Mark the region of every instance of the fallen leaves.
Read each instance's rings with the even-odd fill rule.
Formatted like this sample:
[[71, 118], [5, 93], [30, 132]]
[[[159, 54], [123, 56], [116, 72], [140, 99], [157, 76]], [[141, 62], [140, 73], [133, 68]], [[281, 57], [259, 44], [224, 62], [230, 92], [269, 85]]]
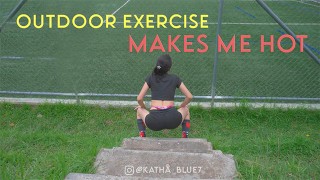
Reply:
[[12, 121], [9, 125], [10, 127], [14, 127], [15, 125]]

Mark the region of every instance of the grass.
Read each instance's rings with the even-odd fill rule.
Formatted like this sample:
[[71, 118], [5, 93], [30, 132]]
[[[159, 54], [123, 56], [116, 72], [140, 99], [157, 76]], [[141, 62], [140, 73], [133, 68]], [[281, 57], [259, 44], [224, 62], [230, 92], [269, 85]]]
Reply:
[[[96, 155], [101, 148], [110, 148], [119, 146], [124, 138], [138, 136], [135, 121], [135, 113], [131, 107], [125, 108], [116, 108], [112, 107], [104, 108], [82, 105], [65, 105], [61, 104], [53, 105], [44, 104], [39, 106], [17, 105], [2, 103], [0, 107], [0, 179], [62, 179], [70, 172], [87, 173], [94, 173], [93, 164]], [[251, 109], [244, 106], [239, 108], [229, 109], [203, 109], [196, 107], [191, 108], [192, 121], [190, 137], [195, 138], [205, 138], [212, 142], [215, 148], [234, 155], [240, 179], [317, 179], [320, 175], [320, 150], [320, 136], [319, 132], [320, 126], [320, 111], [301, 109], [284, 110], [280, 109]], [[146, 131], [149, 137], [180, 137], [180, 128], [171, 131], [155, 132]]]
[[[15, 23], [16, 15], [0, 34], [0, 54], [1, 58], [0, 63], [0, 90], [44, 92], [70, 92], [133, 94], [138, 94], [145, 77], [150, 73], [155, 64], [156, 58], [163, 52], [157, 51], [150, 53], [128, 53], [128, 39], [129, 33], [137, 42], [146, 34], [149, 48], [156, 34], [160, 36], [166, 47], [168, 35], [177, 35], [192, 34], [196, 36], [200, 34], [207, 34], [206, 42], [209, 47], [208, 52], [203, 54], [193, 53], [170, 53], [174, 60], [172, 72], [179, 75], [194, 95], [210, 95], [212, 87], [213, 61], [214, 57], [216, 25], [211, 24], [208, 29], [124, 29], [119, 23], [116, 29], [94, 29], [88, 28], [77, 30], [73, 28], [63, 29], [40, 29], [30, 28], [25, 30], [19, 29]], [[259, 37], [262, 33], [267, 36], [273, 35], [277, 38], [284, 32], [279, 25], [257, 25], [223, 24], [221, 34], [226, 42], [235, 34], [237, 38], [236, 53], [219, 53], [217, 88], [217, 95], [226, 96], [266, 96], [289, 97], [320, 97], [319, 66], [312, 61], [305, 53], [294, 52], [287, 54], [281, 53], [275, 48], [275, 53], [259, 53]], [[174, 14], [209, 14], [209, 23], [215, 23], [217, 19], [219, 4], [217, 0], [203, 0], [199, 1], [189, 0], [149, 0], [147, 4], [142, 0], [135, 0], [130, 2], [115, 14], [120, 23], [124, 14], [164, 14], [168, 16]], [[89, 16], [95, 13], [103, 15], [112, 13], [127, 1], [125, 0], [94, 0], [89, 2], [82, 0], [59, 0], [43, 1], [29, 0], [17, 14], [66, 14], [71, 17], [79, 13]], [[271, 17], [254, 1], [231, 1], [225, 1], [222, 21], [226, 23], [274, 23]], [[320, 23], [319, 8], [292, 1], [268, 1], [266, 2], [285, 23]], [[306, 34], [310, 37], [305, 41], [312, 47], [314, 52], [319, 58], [319, 25], [289, 25], [296, 34]], [[252, 35], [251, 44], [252, 53], [240, 53], [239, 34], [248, 34]], [[8, 13], [17, 1], [0, 0], [2, 11]], [[176, 44], [182, 50], [183, 43], [181, 38]], [[195, 49], [199, 46], [195, 38], [193, 47]], [[13, 59], [4, 57], [24, 57], [24, 59]], [[1, 13], [4, 17], [7, 13]]]

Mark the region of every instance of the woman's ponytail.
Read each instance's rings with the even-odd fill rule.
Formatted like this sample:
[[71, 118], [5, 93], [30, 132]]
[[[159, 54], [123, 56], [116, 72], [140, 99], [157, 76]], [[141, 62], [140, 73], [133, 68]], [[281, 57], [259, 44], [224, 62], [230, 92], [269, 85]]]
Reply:
[[153, 71], [153, 75], [161, 76], [167, 73], [170, 69], [172, 65], [172, 61], [170, 56], [167, 54], [160, 56], [158, 59], [156, 66]]

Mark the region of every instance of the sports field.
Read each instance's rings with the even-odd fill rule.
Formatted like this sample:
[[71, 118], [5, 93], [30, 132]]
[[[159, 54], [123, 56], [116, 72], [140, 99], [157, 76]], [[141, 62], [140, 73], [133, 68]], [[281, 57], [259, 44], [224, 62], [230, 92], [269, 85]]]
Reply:
[[[0, 34], [0, 91], [39, 92], [78, 93], [125, 94], [138, 94], [144, 79], [151, 71], [155, 64], [156, 58], [163, 52], [157, 51], [150, 53], [129, 53], [128, 48], [128, 36], [130, 35], [139, 42], [146, 33], [149, 48], [156, 34], [160, 36], [162, 42], [166, 47], [168, 35], [179, 35], [192, 34], [196, 37], [200, 34], [207, 34], [206, 41], [210, 49], [205, 53], [169, 53], [175, 61], [171, 72], [179, 75], [195, 96], [210, 96], [212, 87], [214, 55], [219, 1], [215, 0], [203, 0], [199, 1], [189, 0], [148, 0], [148, 4], [142, 0], [94, 0], [90, 1], [80, 0], [57, 0], [43, 1], [29, 0], [22, 8], [13, 19], [7, 22], [3, 30]], [[222, 22], [221, 36], [227, 42], [236, 34], [236, 53], [219, 53], [219, 58], [217, 76], [217, 95], [222, 96], [294, 97], [300, 97], [315, 98], [320, 97], [320, 66], [313, 61], [307, 54], [298, 52], [298, 46], [294, 52], [287, 54], [281, 52], [275, 47], [275, 53], [266, 52], [261, 54], [259, 41], [260, 35], [274, 35], [276, 39], [286, 32], [254, 1], [226, 0], [224, 4]], [[276, 14], [297, 34], [305, 34], [310, 36], [305, 42], [316, 56], [320, 58], [320, 4], [307, 1], [266, 1]], [[24, 13], [29, 15], [38, 14], [65, 14], [71, 17], [76, 14], [83, 14], [87, 16], [94, 14], [114, 14], [117, 18], [117, 29], [93, 29], [89, 27], [82, 29], [69, 28], [65, 29], [49, 28], [37, 29], [33, 28], [21, 29], [15, 23], [17, 16]], [[175, 29], [171, 28], [163, 29], [125, 29], [121, 26], [123, 14], [163, 14], [169, 16], [173, 14], [208, 14], [209, 29]], [[251, 53], [240, 53], [239, 44], [241, 34], [251, 34]], [[0, 0], [1, 8], [0, 14], [2, 23], [10, 10], [16, 5], [18, 1]], [[183, 42], [180, 38], [176, 45], [183, 50]], [[192, 47], [196, 49], [199, 45], [195, 39]], [[290, 43], [283, 41], [283, 47], [287, 47]]]

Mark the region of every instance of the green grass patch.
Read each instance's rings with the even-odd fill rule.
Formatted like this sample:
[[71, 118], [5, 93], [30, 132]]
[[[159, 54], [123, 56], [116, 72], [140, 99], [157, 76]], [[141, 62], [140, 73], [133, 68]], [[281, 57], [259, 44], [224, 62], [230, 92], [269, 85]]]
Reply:
[[[93, 164], [98, 151], [102, 148], [110, 148], [119, 146], [124, 138], [133, 137], [138, 135], [135, 118], [135, 112], [132, 107], [124, 108], [104, 108], [82, 105], [65, 105], [61, 104], [33, 106], [27, 105], [14, 105], [5, 103], [0, 105], [0, 179], [62, 179], [70, 172], [87, 173], [94, 173]], [[245, 107], [229, 109], [204, 109], [195, 107], [191, 109], [192, 122], [190, 138], [205, 138], [213, 144], [215, 148], [234, 155], [240, 179], [315, 179], [320, 176], [319, 150], [320, 146], [319, 135], [320, 123], [320, 111], [301, 109], [284, 110], [280, 109], [252, 109]], [[147, 131], [147, 136], [167, 138], [172, 137], [180, 137], [181, 128], [175, 130], [156, 132]]]

